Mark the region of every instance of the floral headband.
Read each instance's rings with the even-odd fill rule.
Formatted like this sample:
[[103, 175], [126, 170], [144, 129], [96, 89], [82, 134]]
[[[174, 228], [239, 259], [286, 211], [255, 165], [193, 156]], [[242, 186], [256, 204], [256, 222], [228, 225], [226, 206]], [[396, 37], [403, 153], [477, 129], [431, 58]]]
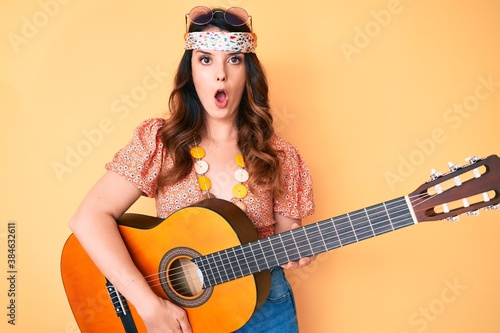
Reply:
[[243, 32], [212, 31], [202, 31], [200, 32], [193, 32], [185, 34], [185, 49], [188, 50], [198, 49], [207, 50], [215, 50], [231, 52], [254, 53], [257, 45], [257, 37], [255, 33]]

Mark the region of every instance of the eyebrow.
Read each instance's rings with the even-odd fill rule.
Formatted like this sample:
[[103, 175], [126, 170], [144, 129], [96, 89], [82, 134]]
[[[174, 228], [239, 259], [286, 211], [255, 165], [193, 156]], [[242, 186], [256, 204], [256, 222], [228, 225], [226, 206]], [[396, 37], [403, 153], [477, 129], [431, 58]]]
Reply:
[[209, 52], [205, 51], [197, 49], [197, 50], [194, 51], [197, 53], [208, 54], [212, 54]]

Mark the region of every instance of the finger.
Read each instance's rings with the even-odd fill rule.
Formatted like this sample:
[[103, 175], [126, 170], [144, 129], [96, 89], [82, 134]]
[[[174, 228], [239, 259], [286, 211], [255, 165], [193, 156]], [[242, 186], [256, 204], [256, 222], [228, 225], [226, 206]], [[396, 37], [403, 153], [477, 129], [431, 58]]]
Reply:
[[298, 268], [301, 268], [306, 266], [309, 265], [310, 261], [311, 260], [307, 257], [303, 258], [301, 258], [298, 263]]
[[305, 257], [300, 259], [299, 262], [298, 267], [301, 268], [310, 265], [316, 258], [316, 256], [312, 256], [310, 257]]
[[188, 320], [187, 319], [183, 319], [178, 321], [180, 326], [181, 330], [182, 333], [192, 333], [192, 329], [190, 325]]
[[188, 318], [180, 318], [182, 319], [178, 319], [179, 329], [180, 327], [180, 332], [185, 333], [192, 333], [192, 329], [188, 320], [186, 319]]
[[296, 262], [289, 262], [286, 264], [280, 266], [284, 269], [293, 269], [298, 267], [298, 263]]

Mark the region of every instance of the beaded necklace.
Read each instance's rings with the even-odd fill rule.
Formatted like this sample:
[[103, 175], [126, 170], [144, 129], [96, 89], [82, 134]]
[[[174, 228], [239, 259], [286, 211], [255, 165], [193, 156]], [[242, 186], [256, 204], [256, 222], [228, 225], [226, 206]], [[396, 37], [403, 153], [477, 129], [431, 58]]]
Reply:
[[[202, 193], [203, 198], [210, 198], [215, 197], [210, 191], [212, 184], [210, 179], [206, 176], [209, 166], [207, 162], [202, 159], [206, 154], [205, 150], [199, 146], [195, 142], [195, 146], [190, 149], [190, 154], [195, 160], [194, 165], [197, 176], [198, 184]], [[242, 200], [248, 195], [248, 190], [244, 183], [249, 179], [249, 175], [245, 168], [244, 160], [241, 153], [236, 155], [235, 160], [236, 164], [240, 167], [233, 173], [234, 177], [239, 183], [234, 186], [232, 190], [233, 197], [237, 199], [234, 204], [244, 211], [246, 211], [246, 206]]]

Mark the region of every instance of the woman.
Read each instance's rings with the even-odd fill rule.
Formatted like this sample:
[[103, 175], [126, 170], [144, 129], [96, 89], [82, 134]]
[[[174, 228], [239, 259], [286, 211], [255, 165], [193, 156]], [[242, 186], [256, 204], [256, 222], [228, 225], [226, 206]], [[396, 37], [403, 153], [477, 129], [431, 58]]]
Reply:
[[[137, 310], [149, 332], [191, 332], [189, 321], [183, 309], [155, 294], [132, 261], [118, 231], [116, 221], [141, 195], [155, 198], [158, 216], [165, 218], [177, 210], [208, 197], [214, 197], [230, 201], [246, 212], [261, 238], [298, 227], [302, 218], [314, 211], [310, 174], [297, 149], [274, 133], [268, 101], [268, 85], [261, 66], [255, 53], [256, 37], [251, 31], [251, 19], [243, 9], [235, 7], [226, 10], [195, 6], [186, 17], [186, 25], [190, 21], [185, 38], [185, 53], [180, 63], [169, 102], [171, 116], [167, 119], [149, 119], [138, 126], [131, 141], [106, 165], [107, 171], [86, 196], [70, 222], [71, 229], [98, 268]], [[298, 331], [293, 298], [282, 269], [302, 267], [310, 263], [315, 257], [308, 257], [272, 269], [272, 288], [268, 300], [239, 332], [294, 332]]]

